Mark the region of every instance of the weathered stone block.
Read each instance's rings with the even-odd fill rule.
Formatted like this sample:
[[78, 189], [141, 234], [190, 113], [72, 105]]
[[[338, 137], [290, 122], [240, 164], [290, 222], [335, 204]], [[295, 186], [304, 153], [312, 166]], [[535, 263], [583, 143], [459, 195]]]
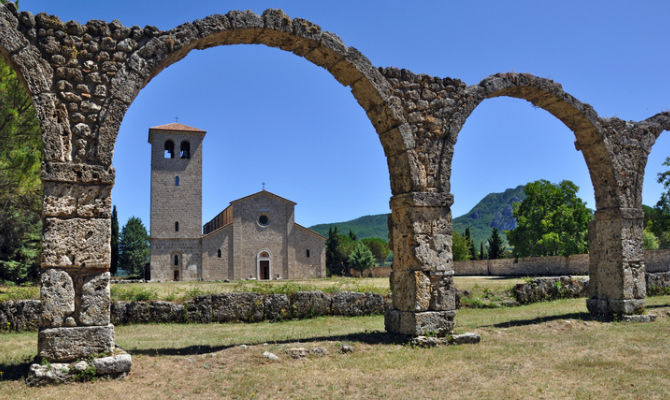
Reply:
[[205, 323], [212, 322], [212, 296], [208, 295], [204, 295], [202, 296], [197, 296], [191, 301], [185, 303], [184, 307], [186, 315], [186, 321], [191, 322]]
[[255, 293], [221, 293], [223, 294], [212, 295], [212, 322], [242, 321], [253, 322], [263, 320], [265, 312], [264, 307], [264, 299], [262, 295]]
[[110, 287], [109, 283], [110, 279], [110, 272], [105, 272], [91, 276], [85, 278], [82, 286], [81, 295], [81, 300], [79, 319], [80, 323], [84, 325], [108, 325], [110, 322]]
[[183, 305], [164, 301], [154, 301], [149, 303], [150, 307], [151, 322], [161, 322], [165, 323], [172, 322], [183, 322], [185, 319], [185, 311]]
[[107, 326], [78, 327], [41, 329], [38, 335], [38, 356], [43, 357], [50, 361], [69, 361], [87, 357], [93, 354], [108, 353], [112, 351], [114, 346], [114, 328], [112, 324]]
[[288, 296], [284, 294], [271, 294], [264, 297], [264, 318], [267, 320], [276, 321], [284, 319], [290, 317], [290, 304]]
[[296, 292], [290, 296], [291, 309], [291, 313], [294, 318], [303, 318], [316, 315], [331, 315], [331, 298], [328, 294], [321, 292], [313, 291], [311, 292]]
[[125, 353], [117, 355], [99, 358], [94, 358], [91, 363], [96, 370], [96, 375], [110, 375], [114, 376], [129, 373], [132, 366], [132, 359], [130, 354]]
[[25, 383], [29, 386], [41, 386], [53, 384], [59, 384], [71, 382], [73, 378], [70, 372], [69, 364], [61, 363], [50, 363], [46, 365], [34, 364], [30, 365], [30, 370]]
[[43, 267], [75, 267], [105, 269], [109, 267], [111, 250], [110, 245], [111, 219], [88, 219], [74, 218], [68, 219], [44, 218], [41, 261]]
[[55, 269], [45, 269], [41, 275], [41, 280], [40, 295], [42, 306], [42, 311], [40, 321], [41, 327], [59, 327], [63, 325], [66, 318], [75, 311], [75, 292], [72, 279], [66, 271]]
[[111, 185], [82, 185], [63, 183], [49, 182], [44, 182], [43, 213], [43, 217], [71, 217], [94, 218], [109, 218], [111, 215]]
[[110, 311], [110, 317], [111, 323], [115, 325], [119, 325], [124, 324], [128, 322], [127, 310], [129, 303], [128, 301], [116, 301], [111, 304]]
[[332, 299], [332, 315], [338, 315], [355, 316], [375, 314], [383, 312], [384, 302], [382, 296], [369, 293], [351, 292], [345, 291], [333, 294]]
[[431, 286], [431, 293], [429, 309], [433, 311], [439, 311], [454, 310], [456, 307], [456, 291], [453, 285], [453, 271], [449, 271], [447, 272], [433, 272], [430, 274]]
[[419, 312], [403, 311], [393, 309], [385, 311], [385, 328], [387, 332], [405, 335], [415, 336], [424, 335], [436, 335], [440, 336], [448, 334], [453, 330], [454, 324], [453, 320], [455, 315], [455, 311], [435, 311]]
[[430, 308], [431, 294], [431, 283], [430, 278], [424, 271], [392, 271], [390, 281], [393, 303], [394, 308], [403, 311], [426, 311]]
[[127, 323], [146, 323], [151, 322], [151, 304], [147, 302], [137, 301], [127, 303], [125, 316]]

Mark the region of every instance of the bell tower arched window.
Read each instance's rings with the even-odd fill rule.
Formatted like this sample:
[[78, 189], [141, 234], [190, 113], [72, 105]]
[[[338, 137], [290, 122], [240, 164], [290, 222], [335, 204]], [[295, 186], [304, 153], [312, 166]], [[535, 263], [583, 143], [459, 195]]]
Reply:
[[179, 222], [177, 221], [175, 221], [175, 232], [178, 232], [179, 230]]
[[190, 143], [187, 141], [182, 141], [180, 145], [180, 158], [183, 159], [189, 159], [190, 157]]
[[164, 149], [164, 158], [174, 158], [174, 144], [172, 140], [168, 140], [165, 142]]

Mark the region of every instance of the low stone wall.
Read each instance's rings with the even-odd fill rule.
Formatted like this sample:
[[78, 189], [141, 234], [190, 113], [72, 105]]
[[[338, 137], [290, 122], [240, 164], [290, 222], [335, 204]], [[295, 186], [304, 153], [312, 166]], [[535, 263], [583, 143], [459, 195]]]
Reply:
[[563, 298], [570, 298], [587, 297], [588, 292], [589, 278], [575, 278], [568, 276], [562, 276], [553, 278], [541, 278], [533, 279], [526, 283], [518, 284], [513, 288], [513, 293], [516, 299], [519, 304], [528, 304], [541, 301], [553, 300]]
[[366, 270], [362, 273], [356, 270], [351, 270], [351, 275], [355, 277], [376, 277], [374, 278], [383, 277], [389, 277], [393, 269], [389, 266], [385, 266], [383, 267], [376, 267], [370, 268]]
[[[482, 275], [505, 276], [544, 276], [589, 275], [589, 255], [585, 254], [566, 256], [520, 258], [515, 262], [514, 258], [505, 259], [456, 261], [453, 266], [455, 275]], [[659, 250], [645, 250], [645, 264], [647, 271], [653, 273], [670, 271], [670, 249], [661, 249]]]
[[[528, 304], [541, 301], [553, 300], [563, 298], [575, 298], [588, 296], [589, 278], [578, 278], [566, 276], [551, 278], [541, 278], [533, 279], [526, 283], [518, 284], [513, 288], [513, 293], [516, 299], [519, 304]], [[645, 277], [648, 296], [663, 295], [670, 294], [670, 272], [658, 272], [656, 273], [646, 273]]]
[[651, 296], [656, 295], [661, 295], [670, 294], [670, 272], [661, 272], [657, 273], [647, 273], [645, 277], [647, 290], [647, 295]]
[[[282, 294], [234, 293], [227, 293], [199, 296], [183, 304], [161, 301], [118, 301], [111, 304], [111, 322], [115, 325], [142, 323], [199, 323], [222, 322], [256, 322], [266, 320], [275, 321], [296, 318], [307, 318], [324, 315], [358, 316], [376, 314], [382, 314], [386, 308], [390, 308], [390, 298], [376, 294], [355, 292], [338, 292], [332, 294], [315, 291], [311, 292], [299, 292], [289, 295]], [[0, 331], [29, 331], [38, 329], [41, 307], [39, 299], [0, 302]]]

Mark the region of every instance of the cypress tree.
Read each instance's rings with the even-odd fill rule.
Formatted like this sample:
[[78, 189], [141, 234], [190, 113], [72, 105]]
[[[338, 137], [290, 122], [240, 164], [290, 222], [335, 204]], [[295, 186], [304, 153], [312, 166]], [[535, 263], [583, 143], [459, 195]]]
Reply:
[[495, 259], [502, 258], [503, 254], [503, 244], [502, 239], [499, 234], [498, 229], [494, 227], [491, 234], [490, 238], [488, 239], [489, 249], [489, 259]]
[[474, 244], [474, 242], [471, 236], [470, 227], [467, 227], [465, 231], [465, 235], [464, 236], [467, 242], [468, 248], [468, 250], [470, 254], [470, 259], [475, 260], [477, 259], [477, 256]]
[[484, 251], [483, 242], [480, 242], [480, 255], [479, 259], [482, 260], [486, 259], [485, 253]]

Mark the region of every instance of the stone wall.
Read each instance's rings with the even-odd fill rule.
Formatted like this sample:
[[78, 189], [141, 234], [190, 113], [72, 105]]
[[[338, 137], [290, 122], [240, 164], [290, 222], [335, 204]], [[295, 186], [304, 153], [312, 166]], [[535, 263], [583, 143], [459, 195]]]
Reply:
[[[589, 275], [589, 254], [565, 256], [519, 258], [516, 262], [514, 258], [491, 260], [480, 260], [454, 261], [454, 275], [528, 276]], [[645, 250], [644, 256], [647, 272], [659, 272], [670, 271], [670, 249], [662, 249], [660, 250]]]
[[[532, 279], [525, 283], [517, 284], [513, 289], [513, 293], [516, 299], [519, 304], [528, 304], [540, 301], [546, 301], [564, 298], [575, 298], [588, 296], [589, 290], [589, 278], [578, 278], [567, 276], [544, 278]], [[647, 292], [647, 296], [664, 295], [670, 294], [670, 272], [659, 272], [655, 273], [645, 273], [645, 279]]]
[[[139, 301], [135, 302], [121, 301], [114, 302], [111, 307], [111, 320], [114, 325], [148, 323], [199, 323], [222, 322], [256, 322], [266, 320], [272, 321], [297, 318], [306, 318], [329, 315], [355, 316], [380, 314], [390, 307], [390, 298], [376, 294], [353, 292], [337, 292], [332, 294], [315, 291], [313, 292], [298, 292], [291, 294], [225, 293], [199, 296], [183, 304], [163, 301]], [[38, 329], [41, 307], [40, 300], [21, 300], [0, 302], [0, 331], [30, 331]]]

